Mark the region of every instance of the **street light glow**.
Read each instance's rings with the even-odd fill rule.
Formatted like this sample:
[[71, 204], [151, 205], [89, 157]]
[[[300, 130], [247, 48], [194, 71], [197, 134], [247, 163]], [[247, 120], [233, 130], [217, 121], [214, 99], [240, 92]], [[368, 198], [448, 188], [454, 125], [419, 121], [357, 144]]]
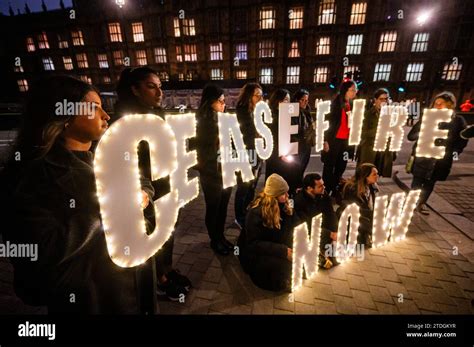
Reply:
[[416, 22], [421, 26], [425, 24], [431, 17], [431, 11], [422, 11], [417, 15]]
[[115, 2], [121, 9], [125, 4], [125, 0], [115, 0]]

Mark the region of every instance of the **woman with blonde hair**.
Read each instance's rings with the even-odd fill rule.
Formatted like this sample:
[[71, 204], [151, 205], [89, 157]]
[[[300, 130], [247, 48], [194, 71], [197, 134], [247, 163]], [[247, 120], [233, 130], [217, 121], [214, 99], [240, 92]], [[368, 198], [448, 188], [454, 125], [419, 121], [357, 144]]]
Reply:
[[290, 290], [291, 286], [292, 251], [292, 239], [295, 222], [293, 211], [289, 204], [288, 197], [289, 186], [283, 178], [277, 174], [272, 174], [266, 181], [264, 189], [251, 204], [246, 219], [246, 226], [241, 232], [238, 243], [240, 251], [239, 258], [243, 269], [248, 273], [255, 284], [264, 289], [275, 291]]

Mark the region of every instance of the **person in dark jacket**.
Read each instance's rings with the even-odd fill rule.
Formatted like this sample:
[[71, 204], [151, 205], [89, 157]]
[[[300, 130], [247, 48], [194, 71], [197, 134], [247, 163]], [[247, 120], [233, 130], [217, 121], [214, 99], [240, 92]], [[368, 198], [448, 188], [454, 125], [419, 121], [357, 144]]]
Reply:
[[261, 161], [258, 157], [255, 150], [255, 138], [258, 137], [254, 121], [254, 110], [257, 103], [263, 99], [263, 92], [261, 86], [256, 83], [248, 83], [241, 89], [236, 108], [236, 113], [245, 146], [249, 154], [255, 179], [248, 182], [242, 182], [240, 173], [237, 174], [237, 186], [234, 203], [235, 217], [235, 223], [241, 230], [245, 223], [245, 217], [248, 205], [254, 199], [256, 184], [259, 178]]
[[358, 148], [357, 164], [358, 166], [363, 163], [373, 163], [377, 168], [381, 177], [392, 177], [392, 169], [396, 154], [396, 152], [389, 151], [390, 142], [387, 143], [387, 147], [385, 151], [381, 152], [373, 150], [380, 113], [382, 106], [388, 102], [389, 98], [389, 93], [387, 89], [383, 88], [379, 88], [374, 94], [373, 98], [370, 102], [365, 112], [362, 130], [361, 142]]
[[[115, 112], [113, 122], [128, 114], [155, 114], [164, 119], [163, 111], [161, 105], [163, 93], [161, 87], [161, 82], [156, 71], [146, 66], [135, 68], [127, 68], [122, 71], [117, 88], [118, 99], [114, 107]], [[157, 282], [157, 295], [165, 296], [172, 301], [178, 301], [182, 295], [186, 295], [192, 284], [188, 278], [172, 267], [172, 261], [174, 241], [174, 235], [171, 235], [154, 257], [155, 264], [147, 264], [151, 269], [155, 267]], [[141, 141], [138, 148], [139, 168], [142, 179], [153, 186], [154, 190], [152, 200], [156, 200], [170, 192], [170, 176], [156, 180], [152, 180], [150, 157], [148, 145], [145, 141]], [[154, 204], [150, 203], [144, 211], [148, 232], [152, 233], [155, 228], [155, 213]], [[150, 269], [143, 268], [143, 279], [146, 283]], [[149, 263], [153, 262], [152, 258]]]
[[349, 80], [342, 83], [338, 94], [331, 105], [331, 112], [328, 114], [329, 128], [324, 135], [324, 147], [320, 157], [324, 164], [323, 171], [323, 178], [327, 186], [328, 193], [335, 195], [337, 186], [346, 168], [348, 159], [353, 155], [353, 146], [348, 146], [349, 133], [350, 135], [349, 120], [352, 100], [356, 97], [357, 91], [357, 86], [354, 81]]
[[333, 241], [337, 240], [338, 219], [332, 205], [332, 201], [325, 191], [324, 181], [320, 175], [316, 173], [309, 173], [304, 177], [303, 184], [303, 189], [296, 194], [294, 201], [294, 210], [299, 219], [306, 222], [310, 233], [312, 229], [312, 218], [322, 213], [321, 237], [320, 246], [320, 267], [328, 269], [333, 265], [338, 264], [334, 256], [325, 256], [325, 250], [328, 249], [327, 245], [332, 245]]
[[218, 159], [219, 145], [218, 112], [224, 112], [225, 108], [224, 90], [213, 84], [209, 84], [204, 87], [199, 108], [196, 114], [197, 125], [195, 143], [197, 154], [197, 169], [200, 174], [200, 181], [203, 192], [206, 205], [205, 223], [209, 234], [211, 247], [217, 254], [224, 255], [228, 255], [234, 246], [231, 242], [226, 239], [224, 235], [228, 204], [232, 191], [231, 187], [224, 189], [223, 185], [221, 164]]
[[291, 290], [292, 250], [293, 227], [295, 226], [295, 217], [288, 203], [288, 194], [289, 186], [282, 177], [273, 173], [266, 181], [264, 189], [251, 204], [246, 219], [246, 226], [242, 231], [238, 239], [239, 251], [239, 259], [244, 270], [248, 273], [255, 284], [261, 288], [274, 291]]
[[360, 244], [364, 244], [366, 248], [372, 248], [372, 227], [375, 199], [378, 189], [376, 184], [378, 180], [378, 170], [372, 163], [364, 163], [357, 167], [356, 170], [355, 175], [346, 183], [343, 189], [342, 203], [337, 211], [337, 215], [340, 217], [344, 209], [352, 203], [356, 203], [360, 209], [360, 217], [359, 221], [360, 225], [358, 230], [357, 243]]
[[[3, 239], [14, 244], [38, 244], [38, 261], [21, 258], [11, 258], [14, 268], [14, 288], [18, 296], [28, 305], [46, 305], [49, 313], [132, 314], [139, 313], [139, 300], [134, 268], [123, 268], [113, 263], [108, 253], [96, 190], [96, 184], [93, 166], [93, 154], [89, 150], [93, 141], [97, 141], [107, 129], [109, 117], [101, 107], [101, 101], [97, 89], [86, 83], [69, 76], [56, 76], [40, 82], [31, 89], [22, 125], [12, 155], [1, 174], [2, 194], [0, 200], [0, 209], [3, 223], [9, 225], [3, 230]], [[76, 103], [82, 102], [95, 106], [78, 114], [57, 111], [56, 104], [65, 101]]]
[[[446, 124], [441, 124], [440, 128], [449, 128], [446, 144], [445, 156], [441, 159], [419, 157], [415, 157], [412, 170], [413, 178], [411, 189], [421, 189], [422, 192], [415, 210], [426, 215], [430, 213], [425, 205], [431, 194], [437, 181], [445, 181], [449, 175], [452, 166], [454, 155], [459, 156], [467, 144], [467, 140], [460, 136], [461, 131], [466, 128], [466, 122], [463, 117], [456, 115], [454, 111], [450, 122]], [[446, 91], [436, 95], [432, 104], [432, 108], [442, 109], [446, 108], [454, 110], [456, 106], [456, 99], [452, 93]], [[407, 136], [410, 141], [416, 141], [413, 147], [413, 153], [415, 153], [422, 121], [421, 119], [413, 127]]]

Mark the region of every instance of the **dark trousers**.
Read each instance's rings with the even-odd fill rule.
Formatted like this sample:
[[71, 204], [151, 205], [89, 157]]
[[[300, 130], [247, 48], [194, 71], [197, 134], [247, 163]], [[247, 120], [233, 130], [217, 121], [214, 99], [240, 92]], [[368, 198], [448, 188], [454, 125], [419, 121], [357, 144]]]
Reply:
[[413, 179], [411, 187], [413, 189], [421, 189], [422, 191], [419, 200], [418, 205], [425, 204], [430, 196], [434, 189], [434, 186], [436, 182], [435, 180], [427, 179], [420, 177], [414, 176]]
[[291, 282], [292, 263], [285, 258], [270, 256], [266, 256], [262, 255], [257, 258], [254, 263], [249, 272], [249, 274], [252, 280], [258, 287], [272, 291], [280, 291], [289, 289]]
[[300, 168], [299, 177], [298, 179], [297, 188], [303, 187], [303, 182], [304, 174], [309, 162], [311, 154], [311, 151], [312, 147], [307, 145], [301, 146], [300, 144], [299, 148]]
[[324, 159], [323, 175], [323, 179], [328, 193], [335, 193], [338, 184], [346, 168], [348, 159], [350, 155], [350, 148], [348, 145], [348, 140], [336, 139], [329, 142], [329, 151], [323, 154]]
[[200, 180], [204, 195], [206, 207], [205, 222], [211, 241], [219, 241], [224, 238], [225, 222], [226, 220], [228, 203], [231, 195], [232, 189], [231, 187], [224, 189], [222, 183], [222, 178], [218, 176], [213, 176], [201, 175]]
[[234, 207], [235, 217], [238, 223], [243, 227], [245, 223], [245, 218], [247, 210], [248, 205], [251, 203], [254, 198], [255, 194], [255, 180], [247, 182], [243, 182], [239, 178], [237, 185], [236, 193], [235, 194]]

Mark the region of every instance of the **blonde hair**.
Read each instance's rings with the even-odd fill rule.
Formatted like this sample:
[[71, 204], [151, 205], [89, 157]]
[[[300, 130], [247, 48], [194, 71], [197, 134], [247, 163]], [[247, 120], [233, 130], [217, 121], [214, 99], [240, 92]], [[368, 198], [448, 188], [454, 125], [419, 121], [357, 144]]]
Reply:
[[[277, 198], [269, 196], [262, 191], [257, 196], [254, 200], [250, 205], [250, 208], [254, 208], [260, 206], [262, 211], [263, 225], [266, 227], [274, 229], [281, 229], [280, 216], [280, 211], [279, 204]], [[286, 201], [285, 206], [283, 211], [288, 215], [293, 215], [293, 210]]]

